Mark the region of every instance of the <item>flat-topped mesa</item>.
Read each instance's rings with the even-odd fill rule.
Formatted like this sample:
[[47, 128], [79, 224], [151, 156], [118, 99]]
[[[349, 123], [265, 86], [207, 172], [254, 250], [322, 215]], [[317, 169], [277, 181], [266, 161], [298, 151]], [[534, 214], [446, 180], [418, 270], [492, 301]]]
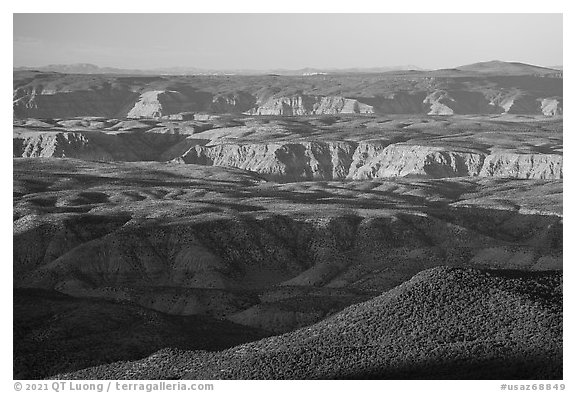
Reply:
[[228, 166], [249, 170], [265, 175], [270, 179], [290, 181], [307, 180], [328, 180], [345, 178], [352, 161], [352, 157], [357, 145], [355, 142], [300, 142], [296, 143], [281, 143], [223, 144], [210, 147], [200, 146], [194, 146], [185, 153], [178, 159], [185, 163], [205, 165]]
[[335, 114], [365, 114], [374, 113], [374, 109], [372, 106], [362, 103], [357, 100], [338, 96], [324, 96], [326, 97], [297, 95], [288, 97], [278, 97], [270, 98], [265, 101], [260, 103], [254, 108], [246, 112], [246, 114], [255, 115], [289, 115], [287, 116], [302, 115]]

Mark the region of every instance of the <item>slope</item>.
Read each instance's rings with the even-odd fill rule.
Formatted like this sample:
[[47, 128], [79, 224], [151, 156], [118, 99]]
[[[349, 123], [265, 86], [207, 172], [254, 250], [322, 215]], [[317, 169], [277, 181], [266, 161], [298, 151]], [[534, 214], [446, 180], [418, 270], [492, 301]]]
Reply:
[[562, 379], [562, 295], [561, 274], [466, 270], [443, 267], [438, 267], [419, 273], [407, 282], [369, 301], [351, 306], [334, 316], [307, 328], [215, 353], [164, 350], [140, 361], [116, 363], [58, 376], [67, 379], [179, 378], [200, 379], [330, 379], [338, 378], [429, 379]]

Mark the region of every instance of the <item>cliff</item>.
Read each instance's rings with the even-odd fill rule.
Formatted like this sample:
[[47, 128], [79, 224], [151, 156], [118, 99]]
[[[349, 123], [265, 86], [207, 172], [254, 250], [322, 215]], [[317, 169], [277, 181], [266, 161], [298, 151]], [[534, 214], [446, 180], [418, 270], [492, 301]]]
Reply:
[[374, 113], [374, 109], [372, 106], [362, 103], [357, 100], [338, 96], [329, 96], [325, 97], [296, 95], [298, 96], [271, 98], [259, 104], [254, 108], [245, 113], [255, 115], [287, 115], [291, 116], [296, 115], [340, 114], [361, 114]]
[[13, 157], [76, 158], [97, 161], [143, 161], [156, 160], [164, 149], [182, 140], [184, 136], [177, 134], [139, 133], [109, 133], [97, 131], [80, 131], [76, 132], [70, 131], [31, 131], [25, 130], [21, 131], [15, 130], [13, 138]]
[[316, 179], [329, 180], [353, 179], [358, 180], [394, 177], [416, 176], [432, 178], [458, 177], [471, 176], [552, 179], [561, 179], [563, 160], [560, 154], [519, 153], [512, 151], [503, 151], [491, 154], [471, 149], [429, 146], [401, 143], [390, 144], [384, 141], [366, 141], [359, 144], [352, 142], [325, 142], [222, 144], [213, 146], [193, 146], [176, 160], [183, 163], [241, 168], [259, 173], [272, 180], [295, 181]]
[[234, 144], [223, 144], [210, 147], [196, 145], [181, 156], [181, 161], [188, 164], [194, 164], [220, 166], [229, 166], [252, 171], [265, 175], [269, 178], [287, 181], [293, 180], [314, 180], [341, 179], [345, 177], [349, 168], [356, 143], [352, 142], [302, 142], [298, 143], [259, 143], [242, 145]]
[[519, 154], [504, 151], [492, 154], [486, 157], [479, 176], [507, 177], [511, 177], [533, 179], [561, 179], [563, 176], [563, 156], [556, 154]]
[[478, 152], [461, 150], [456, 151], [433, 147], [412, 145], [395, 144], [387, 147], [380, 152], [367, 158], [363, 164], [358, 163], [352, 166], [348, 177], [354, 179], [367, 179], [387, 177], [400, 177], [412, 175], [438, 178], [447, 177], [476, 176], [480, 173], [484, 159], [484, 155]]

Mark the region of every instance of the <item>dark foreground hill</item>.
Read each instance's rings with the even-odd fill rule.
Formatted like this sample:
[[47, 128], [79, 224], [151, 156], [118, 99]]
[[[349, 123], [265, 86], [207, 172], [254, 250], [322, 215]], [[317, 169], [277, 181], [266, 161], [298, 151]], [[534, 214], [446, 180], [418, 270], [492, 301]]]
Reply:
[[53, 291], [15, 289], [14, 294], [14, 379], [37, 379], [63, 372], [68, 372], [91, 366], [122, 360], [135, 360], [167, 346], [185, 349], [223, 349], [267, 336], [268, 332], [204, 316], [177, 316], [164, 314], [123, 302], [113, 302], [95, 299], [83, 299], [75, 298]]
[[495, 271], [438, 267], [421, 272], [405, 283], [369, 301], [351, 306], [319, 323], [279, 336], [264, 339], [219, 352], [189, 351], [165, 349], [139, 361], [115, 363], [57, 376], [66, 379], [151, 379], [155, 378], [222, 379], [324, 379], [343, 378], [418, 379], [562, 379], [562, 273], [541, 272], [537, 273]]

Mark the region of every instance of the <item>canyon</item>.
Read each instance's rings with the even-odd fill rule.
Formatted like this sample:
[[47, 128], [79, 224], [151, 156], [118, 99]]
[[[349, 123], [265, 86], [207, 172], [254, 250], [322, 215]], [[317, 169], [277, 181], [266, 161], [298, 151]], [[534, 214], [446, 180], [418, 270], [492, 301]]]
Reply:
[[14, 71], [13, 110], [13, 255], [15, 378], [145, 379], [472, 378], [562, 378], [563, 157], [562, 78], [560, 71], [509, 63], [490, 63], [448, 70], [300, 75], [177, 75], [73, 74], [28, 70]]

